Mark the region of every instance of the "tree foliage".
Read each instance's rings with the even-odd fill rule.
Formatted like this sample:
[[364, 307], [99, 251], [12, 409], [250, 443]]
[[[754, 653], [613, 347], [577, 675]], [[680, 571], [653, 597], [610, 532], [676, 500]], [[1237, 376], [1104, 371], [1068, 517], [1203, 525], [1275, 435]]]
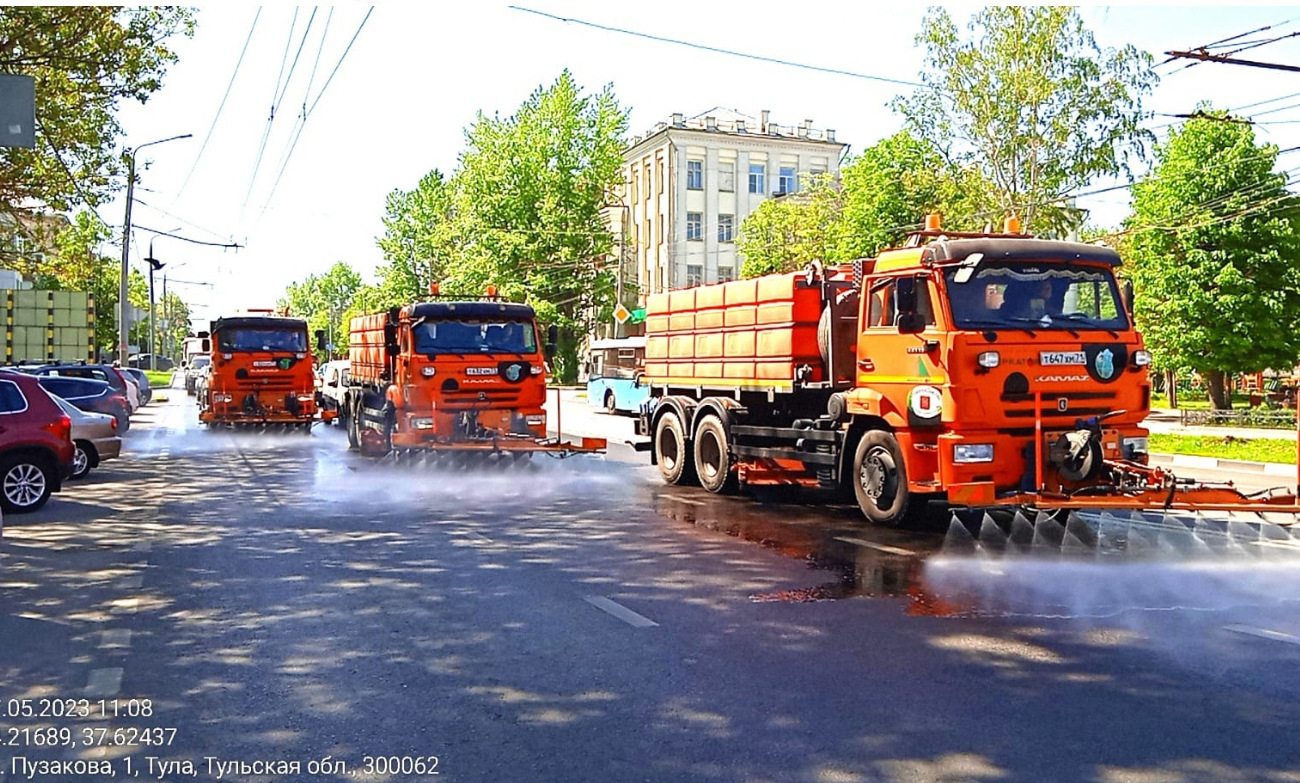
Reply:
[[843, 206], [841, 193], [828, 176], [807, 177], [800, 192], [783, 198], [766, 200], [743, 221], [736, 246], [743, 257], [741, 276], [748, 278], [776, 272], [797, 271], [813, 261], [827, 262], [836, 260], [835, 250]]
[[612, 189], [621, 181], [622, 151], [628, 116], [608, 86], [594, 95], [585, 94], [566, 69], [550, 86], [540, 87], [508, 118], [480, 115], [466, 131], [466, 145], [455, 173], [448, 180], [434, 170], [411, 192], [396, 191], [388, 196], [384, 238], [379, 239], [386, 261], [375, 298], [402, 304], [422, 296], [428, 283], [438, 279], [444, 293], [478, 297], [488, 284], [495, 284], [505, 299], [533, 304], [542, 323], [559, 325], [561, 333], [556, 371], [566, 382], [577, 377], [577, 343], [591, 328], [594, 313], [608, 308], [613, 297], [613, 273], [602, 265], [614, 242], [603, 215]]
[[1136, 287], [1138, 323], [1158, 365], [1175, 368], [1190, 367], [1205, 374], [1215, 408], [1231, 407], [1224, 374], [1294, 367], [1300, 354], [1300, 269], [1294, 262], [1300, 255], [1300, 200], [1286, 190], [1286, 176], [1274, 170], [1278, 152], [1275, 145], [1258, 145], [1248, 124], [1194, 118], [1172, 131], [1167, 142], [1157, 148], [1157, 166], [1133, 191], [1133, 214], [1126, 225], [1131, 235], [1131, 274]]
[[[126, 98], [143, 102], [160, 87], [167, 67], [177, 59], [166, 43], [175, 34], [191, 35], [195, 26], [191, 9], [166, 7], [138, 8], [71, 6], [7, 6], [0, 9], [0, 72], [30, 75], [36, 80], [37, 143], [35, 149], [0, 148], [0, 209], [10, 214], [9, 229], [32, 233], [30, 222], [21, 220], [25, 208], [38, 204], [63, 213], [78, 204], [96, 205], [114, 190], [122, 166], [115, 149], [122, 132], [115, 115], [119, 103]], [[36, 237], [46, 245], [50, 237]]]
[[1000, 211], [1020, 213], [1027, 227], [1059, 231], [1077, 219], [1058, 202], [1097, 176], [1128, 172], [1127, 159], [1142, 152], [1151, 135], [1140, 127], [1142, 97], [1150, 92], [1156, 81], [1149, 55], [1130, 45], [1118, 50], [1100, 48], [1075, 9], [1062, 6], [989, 6], [974, 15], [964, 38], [945, 9], [933, 8], [927, 14], [916, 42], [927, 49], [926, 66], [921, 76], [924, 87], [893, 102], [911, 130], [932, 144], [952, 163], [977, 165], [994, 185]]
[[310, 275], [302, 281], [290, 284], [285, 295], [278, 303], [280, 307], [287, 308], [292, 316], [307, 319], [310, 333], [321, 329], [326, 332], [328, 340], [335, 345], [335, 352], [341, 352], [345, 344], [346, 331], [344, 316], [353, 305], [356, 295], [363, 287], [362, 277], [345, 261], [338, 261], [323, 275]]

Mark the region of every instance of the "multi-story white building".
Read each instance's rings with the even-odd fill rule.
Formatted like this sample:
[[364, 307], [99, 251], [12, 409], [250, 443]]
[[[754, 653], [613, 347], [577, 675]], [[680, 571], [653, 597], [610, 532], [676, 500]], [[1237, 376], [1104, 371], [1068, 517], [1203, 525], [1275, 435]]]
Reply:
[[636, 137], [625, 153], [623, 205], [610, 217], [620, 238], [623, 274], [634, 271], [640, 305], [651, 293], [737, 278], [741, 261], [734, 244], [742, 222], [766, 198], [798, 191], [802, 174], [827, 174], [837, 179], [845, 145], [836, 141], [834, 130], [813, 130], [810, 119], [792, 127], [772, 123], [766, 109], [759, 119], [718, 107], [690, 119], [675, 113], [669, 122], [661, 122], [646, 135]]

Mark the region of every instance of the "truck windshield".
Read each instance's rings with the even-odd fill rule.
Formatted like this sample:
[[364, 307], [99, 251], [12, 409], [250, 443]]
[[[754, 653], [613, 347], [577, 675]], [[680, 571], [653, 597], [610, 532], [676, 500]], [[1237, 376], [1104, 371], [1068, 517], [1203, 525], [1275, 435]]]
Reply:
[[223, 352], [282, 351], [299, 353], [307, 350], [306, 332], [290, 329], [269, 329], [240, 328], [223, 330], [218, 335], [219, 350]]
[[1028, 329], [1099, 330], [1121, 331], [1129, 327], [1127, 314], [1121, 302], [1114, 276], [1109, 269], [1079, 264], [1004, 264], [984, 262], [967, 282], [955, 282], [956, 268], [945, 270], [945, 276], [955, 327], [974, 329]]
[[427, 355], [453, 353], [508, 353], [531, 354], [537, 351], [535, 331], [531, 323], [520, 321], [492, 321], [474, 322], [439, 320], [421, 322], [412, 328], [415, 353]]

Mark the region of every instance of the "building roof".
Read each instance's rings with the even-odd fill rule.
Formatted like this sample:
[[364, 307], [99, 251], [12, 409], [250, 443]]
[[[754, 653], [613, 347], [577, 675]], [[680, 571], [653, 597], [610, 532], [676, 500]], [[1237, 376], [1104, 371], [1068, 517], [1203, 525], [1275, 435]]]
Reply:
[[750, 138], [771, 138], [801, 142], [815, 142], [842, 147], [846, 145], [835, 140], [835, 129], [813, 129], [811, 119], [806, 119], [795, 125], [784, 125], [771, 121], [769, 112], [765, 110], [757, 118], [734, 109], [714, 107], [706, 111], [688, 118], [681, 114], [673, 114], [668, 121], [661, 121], [641, 135], [633, 136], [629, 150], [660, 134], [675, 130], [698, 131], [724, 134]]

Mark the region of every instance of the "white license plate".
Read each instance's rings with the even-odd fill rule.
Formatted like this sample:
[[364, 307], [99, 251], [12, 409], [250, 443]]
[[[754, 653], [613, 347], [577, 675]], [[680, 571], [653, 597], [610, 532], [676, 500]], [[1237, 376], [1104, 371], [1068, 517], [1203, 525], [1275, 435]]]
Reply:
[[1081, 351], [1076, 352], [1040, 352], [1040, 365], [1045, 366], [1086, 365], [1086, 360], [1085, 353]]

